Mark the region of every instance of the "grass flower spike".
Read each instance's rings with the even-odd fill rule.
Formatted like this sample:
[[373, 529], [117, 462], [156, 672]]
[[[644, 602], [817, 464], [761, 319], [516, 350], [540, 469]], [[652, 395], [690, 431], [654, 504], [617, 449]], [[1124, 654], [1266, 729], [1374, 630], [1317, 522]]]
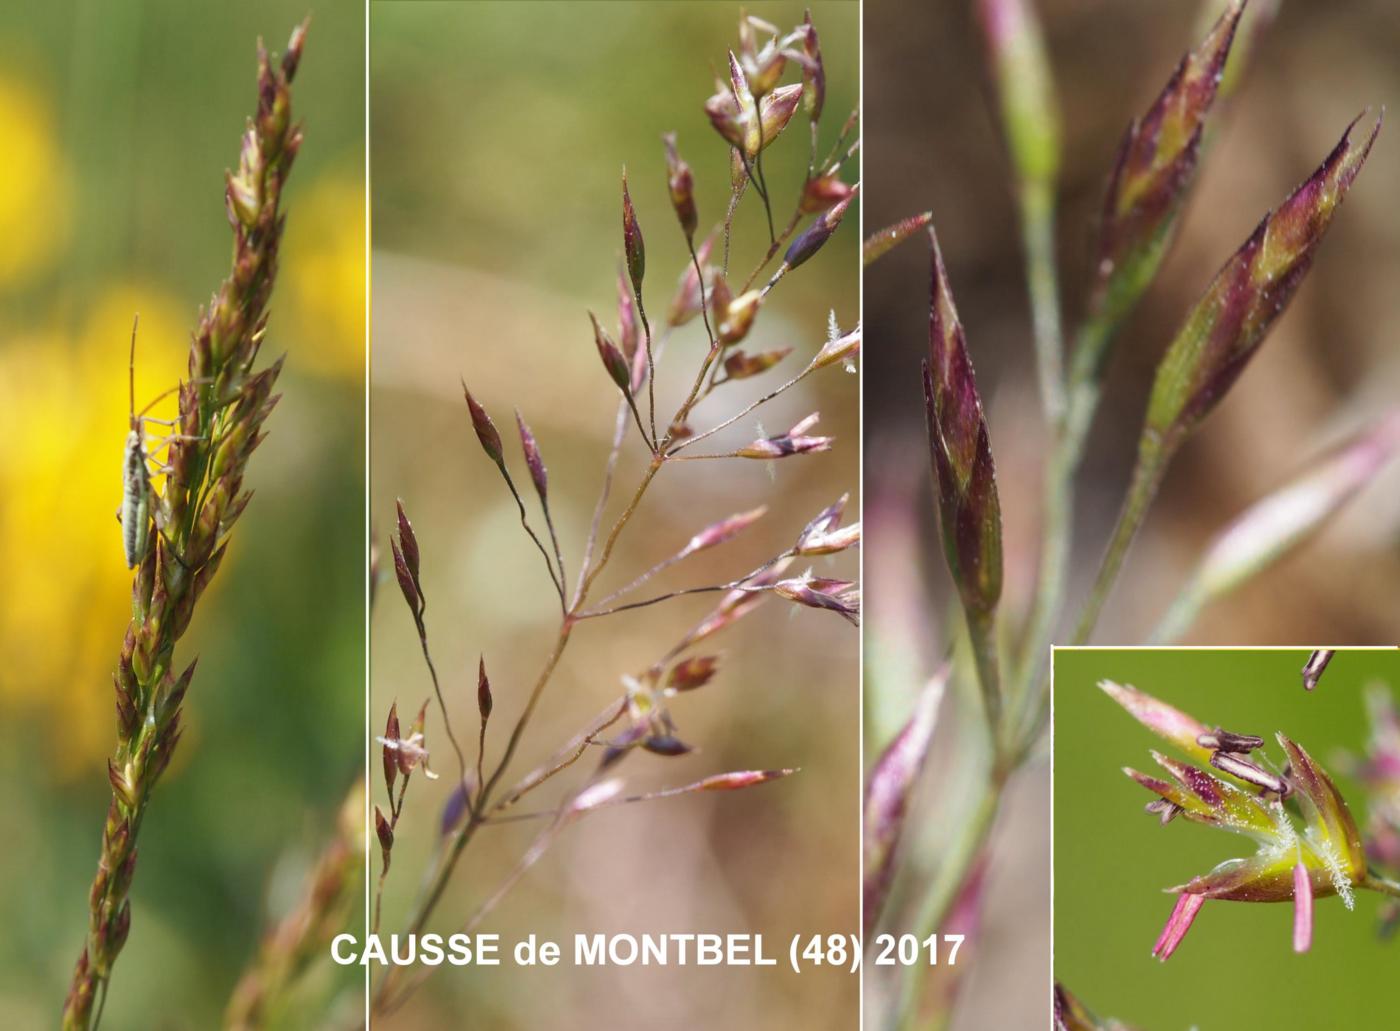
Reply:
[[169, 474], [149, 513], [154, 531], [138, 535], [144, 551], [137, 555], [130, 622], [116, 670], [117, 749], [107, 765], [112, 797], [103, 832], [98, 870], [89, 895], [90, 919], [87, 940], [76, 965], [63, 1014], [64, 1029], [88, 1028], [96, 1021], [114, 964], [131, 928], [130, 888], [136, 870], [138, 837], [154, 790], [180, 739], [183, 701], [194, 674], [194, 662], [180, 671], [173, 652], [191, 621], [196, 604], [218, 570], [233, 526], [251, 497], [244, 489], [244, 472], [250, 456], [263, 439], [262, 425], [279, 399], [272, 392], [282, 365], [280, 359], [257, 372], [254, 368], [266, 330], [267, 306], [276, 277], [284, 219], [280, 204], [285, 183], [302, 142], [301, 128], [291, 118], [291, 87], [306, 36], [304, 24], [295, 30], [279, 63], [258, 46], [258, 107], [244, 134], [237, 171], [225, 176], [225, 209], [235, 237], [232, 270], [202, 314], [190, 341], [189, 381], [178, 388], [179, 416], [168, 458]]
[[1272, 213], [1265, 217], [1240, 249], [1221, 270], [1176, 337], [1160, 365], [1149, 403], [1142, 447], [1151, 455], [1170, 454], [1185, 436], [1214, 408], [1243, 370], [1302, 283], [1336, 211], [1363, 166], [1382, 124], [1379, 118], [1361, 145], [1351, 140], [1352, 124], [1321, 166]]
[[1123, 138], [1105, 196], [1098, 231], [1092, 289], [1090, 293], [1090, 321], [1099, 331], [1080, 337], [1072, 379], [1097, 378], [1108, 333], [1126, 316], [1156, 275], [1193, 182], [1206, 125], [1244, 6], [1242, 0], [1236, 0], [1196, 48], [1187, 54], [1145, 115], [1133, 122]]
[[1000, 723], [1000, 684], [993, 622], [1002, 586], [1001, 518], [988, 432], [962, 327], [952, 296], [935, 232], [929, 228], [932, 263], [929, 333], [930, 351], [923, 373], [929, 442], [945, 559], [964, 605], [989, 723], [995, 732]]
[[1214, 729], [1191, 734], [1205, 724], [1134, 688], [1103, 681], [1099, 686], [1142, 724], [1198, 759], [1208, 752], [1208, 761], [1223, 777], [1155, 752], [1153, 758], [1171, 779], [1165, 779], [1125, 767], [1124, 773], [1157, 797], [1147, 807], [1167, 824], [1173, 816], [1248, 836], [1256, 841], [1256, 852], [1251, 857], [1228, 860], [1170, 890], [1179, 896], [1169, 920], [1153, 948], [1153, 955], [1164, 961], [1174, 954], [1206, 900], [1250, 902], [1293, 902], [1295, 909], [1293, 945], [1297, 952], [1308, 951], [1312, 937], [1312, 908], [1315, 899], [1336, 896], [1351, 910], [1357, 889], [1400, 895], [1400, 886], [1369, 871], [1361, 837], [1347, 804], [1329, 776], [1304, 748], [1281, 733], [1275, 736], [1285, 759], [1276, 773], [1266, 757], [1243, 758], [1263, 746], [1263, 739]]
[[1087, 641], [1125, 556], [1175, 452], [1234, 384], [1302, 283], [1335, 212], [1363, 166], [1382, 124], [1379, 118], [1362, 144], [1351, 140], [1352, 124], [1320, 167], [1292, 193], [1279, 208], [1265, 217], [1237, 253], [1225, 264], [1185, 322], [1158, 367], [1150, 397], [1132, 484], [1074, 639]]

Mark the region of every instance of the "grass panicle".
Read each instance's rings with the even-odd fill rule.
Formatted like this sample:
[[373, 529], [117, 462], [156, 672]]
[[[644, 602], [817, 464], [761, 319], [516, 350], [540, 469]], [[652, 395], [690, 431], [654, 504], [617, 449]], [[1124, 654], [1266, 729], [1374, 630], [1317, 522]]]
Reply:
[[[759, 346], [780, 281], [828, 255], [827, 245], [858, 196], [858, 185], [842, 181], [842, 166], [857, 150], [850, 119], [824, 159], [818, 155], [826, 71], [810, 16], [789, 32], [743, 15], [737, 47], [727, 57], [728, 79], [704, 105], [711, 122], [730, 151], [732, 173], [725, 219], [699, 241], [702, 186], [680, 154], [675, 133], [663, 134], [664, 179], [687, 256], [664, 322], [654, 329], [646, 313], [647, 271], [641, 219], [625, 172], [622, 181], [622, 269], [618, 278], [618, 335], [590, 312], [592, 340], [619, 403], [598, 499], [570, 590], [565, 591], [565, 557], [550, 512], [541, 442], [517, 415], [523, 454], [548, 531], [550, 547], [534, 532], [494, 424], [481, 401], [465, 390], [469, 421], [482, 452], [504, 479], [561, 597], [558, 631], [532, 684], [494, 688], [483, 658], [477, 669], [478, 761], [447, 796], [436, 831], [442, 836], [419, 897], [402, 923], [415, 934], [434, 916], [463, 853], [480, 832], [493, 826], [532, 821], [541, 825], [533, 841], [494, 889], [485, 893], [462, 926], [470, 932], [498, 905], [568, 828], [597, 810], [756, 787], [794, 774], [793, 768], [730, 770], [676, 787], [628, 794], [623, 772], [644, 753], [662, 762], [694, 751], [672, 709], [721, 678], [722, 658], [708, 650], [709, 641], [772, 599], [855, 623], [861, 618], [859, 584], [793, 565], [859, 547], [860, 523], [844, 523], [846, 495], [807, 521], [787, 544], [756, 567], [721, 580], [646, 596], [641, 589], [662, 572], [727, 544], [769, 514], [766, 504], [703, 524], [660, 559], [605, 596], [595, 590], [624, 533], [637, 522], [644, 500], [660, 478], [679, 479], [691, 460], [774, 461], [829, 451], [835, 439], [815, 433], [816, 412], [782, 433], [698, 454], [690, 446], [717, 437], [821, 368], [852, 365], [860, 351], [860, 330], [841, 330], [834, 314], [803, 369], [752, 403], [723, 406], [729, 384], [762, 377], [787, 360], [795, 349]], [[621, 678], [622, 692], [574, 734], [521, 773], [516, 762], [533, 745], [528, 732], [576, 630], [636, 610], [703, 594], [719, 598], [708, 614], [673, 637], [647, 664]], [[393, 711], [383, 739], [387, 812], [377, 806], [381, 855], [374, 927], [380, 927], [383, 893], [404, 811], [405, 749], [427, 756], [422, 722], [401, 738]], [[792, 200], [792, 216], [780, 232], [772, 217], [779, 193], [766, 182], [762, 158], [801, 111], [811, 127], [807, 176]], [[450, 714], [429, 656], [417, 538], [400, 509], [394, 563], [439, 703], [443, 732], [455, 744]], [[734, 213], [750, 191], [763, 205], [769, 229], [765, 255], [741, 284], [727, 267]], [[656, 407], [672, 380], [663, 361], [671, 335], [700, 315], [707, 345], [673, 381], [684, 393], [669, 420]], [[393, 967], [375, 981], [371, 1011], [380, 1017], [397, 1009], [431, 971]], [[629, 490], [619, 482], [619, 456], [634, 440], [646, 462]], [[547, 809], [527, 809], [521, 804], [546, 784], [568, 777], [562, 800]], [[754, 286], [784, 246], [786, 256], [761, 289]], [[724, 260], [716, 265], [714, 243], [724, 239]], [[695, 425], [713, 408], [719, 412], [708, 426]]]

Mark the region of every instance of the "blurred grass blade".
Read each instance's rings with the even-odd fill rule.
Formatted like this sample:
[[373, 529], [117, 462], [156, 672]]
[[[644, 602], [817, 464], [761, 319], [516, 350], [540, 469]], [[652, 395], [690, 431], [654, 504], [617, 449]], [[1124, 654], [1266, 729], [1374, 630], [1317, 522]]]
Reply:
[[1030, 0], [977, 0], [977, 11], [984, 34], [1003, 128], [1018, 182], [1045, 185], [1053, 183], [1058, 169], [1060, 149], [1059, 112], [1041, 22]]
[[1216, 537], [1153, 635], [1154, 642], [1169, 642], [1179, 639], [1206, 606], [1226, 595], [1302, 546], [1343, 508], [1391, 461], [1400, 445], [1400, 412], [1394, 412], [1312, 463], [1297, 478], [1244, 511]]
[[898, 849], [907, 816], [910, 796], [925, 765], [936, 726], [938, 710], [948, 681], [949, 669], [945, 667], [931, 678], [921, 693], [913, 713], [895, 738], [875, 762], [867, 779], [863, 811], [863, 895], [862, 908], [864, 934], [870, 935], [878, 923], [895, 877]]
[[1039, 389], [1049, 425], [1061, 422], [1065, 404], [1062, 333], [1055, 237], [1056, 184], [1061, 150], [1058, 107], [1042, 26], [1031, 0], [977, 0], [976, 8], [985, 41], [994, 88], [1013, 169], [1034, 332], [1033, 336]]

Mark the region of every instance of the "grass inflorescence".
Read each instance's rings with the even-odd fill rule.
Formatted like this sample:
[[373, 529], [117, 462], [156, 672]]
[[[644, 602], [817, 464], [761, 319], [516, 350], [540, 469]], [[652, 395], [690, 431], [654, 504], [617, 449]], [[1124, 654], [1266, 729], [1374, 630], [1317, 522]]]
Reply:
[[157, 782], [168, 766], [181, 735], [182, 706], [195, 671], [194, 661], [180, 669], [174, 647], [188, 628], [198, 601], [221, 566], [232, 528], [252, 496], [243, 484], [247, 461], [264, 437], [263, 424], [279, 398], [273, 392], [283, 361], [256, 368], [267, 325], [267, 305], [276, 279], [279, 247], [285, 223], [281, 194], [302, 141], [301, 127], [292, 119], [291, 90], [305, 40], [305, 24], [296, 28], [280, 60], [258, 47], [257, 108], [243, 135], [237, 170], [227, 173], [223, 200], [234, 238], [232, 270], [202, 313], [191, 337], [187, 380], [178, 387], [178, 415], [163, 466], [159, 490], [146, 481], [135, 489], [150, 491], [146, 504], [124, 506], [124, 514], [144, 525], [123, 527], [134, 572], [131, 618], [115, 672], [117, 746], [107, 766], [112, 795], [103, 831], [98, 870], [89, 894], [89, 928], [64, 1007], [64, 1028], [88, 1028], [97, 1022], [113, 968], [131, 929], [130, 889], [137, 866], [139, 834]]
[[[730, 155], [731, 181], [723, 218], [702, 238], [698, 184], [675, 132], [662, 135], [665, 185], [688, 255], [668, 307], [646, 304], [658, 277], [647, 261], [647, 242], [658, 222], [633, 202], [636, 163], [620, 176], [621, 250], [616, 329], [592, 311], [586, 331], [603, 367], [595, 389], [615, 392], [617, 406], [604, 473], [581, 555], [567, 555], [556, 529], [547, 462], [548, 441], [537, 438], [522, 412], [514, 412], [520, 452], [535, 497], [527, 502], [512, 454], [486, 399], [462, 383], [468, 420], [477, 444], [506, 486], [558, 599], [561, 617], [535, 681], [522, 693], [493, 682], [489, 650], [473, 669], [477, 718], [472, 734], [455, 729], [432, 655], [422, 573], [432, 548], [420, 539], [401, 501], [391, 542], [395, 578], [414, 622], [433, 694], [407, 732], [391, 707], [381, 744], [387, 805], [375, 807], [380, 870], [372, 920], [381, 927], [385, 878], [393, 875], [395, 847], [415, 808], [405, 791], [411, 774], [428, 763], [428, 738], [445, 737], [454, 754], [450, 773], [438, 768], [446, 798], [434, 830], [440, 840], [420, 894], [400, 926], [416, 934], [432, 919], [466, 849], [485, 828], [519, 821], [541, 828], [509, 872], [464, 921], [470, 933], [571, 825], [598, 810], [697, 794], [747, 789], [794, 774], [790, 767], [726, 770], [671, 788], [629, 793], [621, 776], [626, 763], [642, 752], [664, 759], [691, 753], [672, 708], [717, 677], [722, 663], [709, 641], [772, 598], [858, 624], [861, 605], [858, 583], [816, 574], [805, 563], [859, 546], [860, 523], [847, 521], [844, 495], [792, 532], [789, 542], [755, 567], [681, 589], [645, 592], [658, 574], [722, 547], [767, 515], [766, 504], [700, 526], [668, 556], [624, 579], [625, 586], [600, 597], [599, 582], [658, 479], [680, 479], [693, 461], [795, 461], [831, 450], [835, 438], [818, 432], [815, 411], [776, 435], [761, 429], [748, 444], [718, 444], [722, 434], [824, 368], [853, 367], [862, 343], [859, 326], [843, 329], [833, 314], [801, 369], [761, 396], [702, 423], [701, 416], [735, 394], [727, 385], [764, 376], [794, 350], [756, 346], [781, 284], [820, 257], [859, 193], [842, 175], [858, 148], [854, 113], [821, 153], [826, 70], [811, 17], [787, 32], [754, 17], [741, 16], [739, 42], [704, 109]], [[576, 631], [629, 612], [696, 595], [715, 595], [717, 604], [641, 668], [621, 678], [623, 691], [572, 736], [522, 770], [516, 763], [531, 745], [528, 732]], [[787, 221], [780, 220], [780, 187], [766, 176], [763, 156], [789, 140], [804, 115], [808, 124], [806, 172]], [[729, 266], [736, 211], [750, 194], [763, 206], [767, 236], [761, 261], [743, 276]], [[706, 343], [693, 367], [676, 372], [675, 388], [684, 391], [674, 409], [661, 407], [668, 387], [666, 346], [678, 329], [699, 322]], [[394, 967], [373, 985], [371, 1012], [382, 1015], [398, 1008], [430, 971]], [[574, 780], [556, 806], [532, 809], [523, 804], [541, 787], [567, 775]], [[622, 485], [618, 460], [630, 445], [646, 460], [631, 487]]]

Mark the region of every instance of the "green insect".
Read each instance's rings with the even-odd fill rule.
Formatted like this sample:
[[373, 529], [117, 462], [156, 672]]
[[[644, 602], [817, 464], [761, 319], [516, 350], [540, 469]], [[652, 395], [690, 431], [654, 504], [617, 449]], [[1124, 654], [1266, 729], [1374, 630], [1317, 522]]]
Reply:
[[[151, 481], [150, 463], [154, 455], [173, 441], [199, 438], [172, 433], [159, 440], [155, 447], [148, 450], [145, 427], [148, 422], [174, 428], [176, 421], [156, 419], [145, 414], [158, 402], [181, 388], [177, 386], [161, 393], [138, 412], [134, 409], [134, 370], [138, 315], [133, 323], [129, 367], [129, 431], [124, 445], [122, 500], [117, 515], [122, 531], [124, 551], [128, 568], [134, 568], [146, 555], [153, 523], [159, 530], [162, 522], [160, 509]], [[168, 472], [168, 466], [158, 463], [158, 472]]]

